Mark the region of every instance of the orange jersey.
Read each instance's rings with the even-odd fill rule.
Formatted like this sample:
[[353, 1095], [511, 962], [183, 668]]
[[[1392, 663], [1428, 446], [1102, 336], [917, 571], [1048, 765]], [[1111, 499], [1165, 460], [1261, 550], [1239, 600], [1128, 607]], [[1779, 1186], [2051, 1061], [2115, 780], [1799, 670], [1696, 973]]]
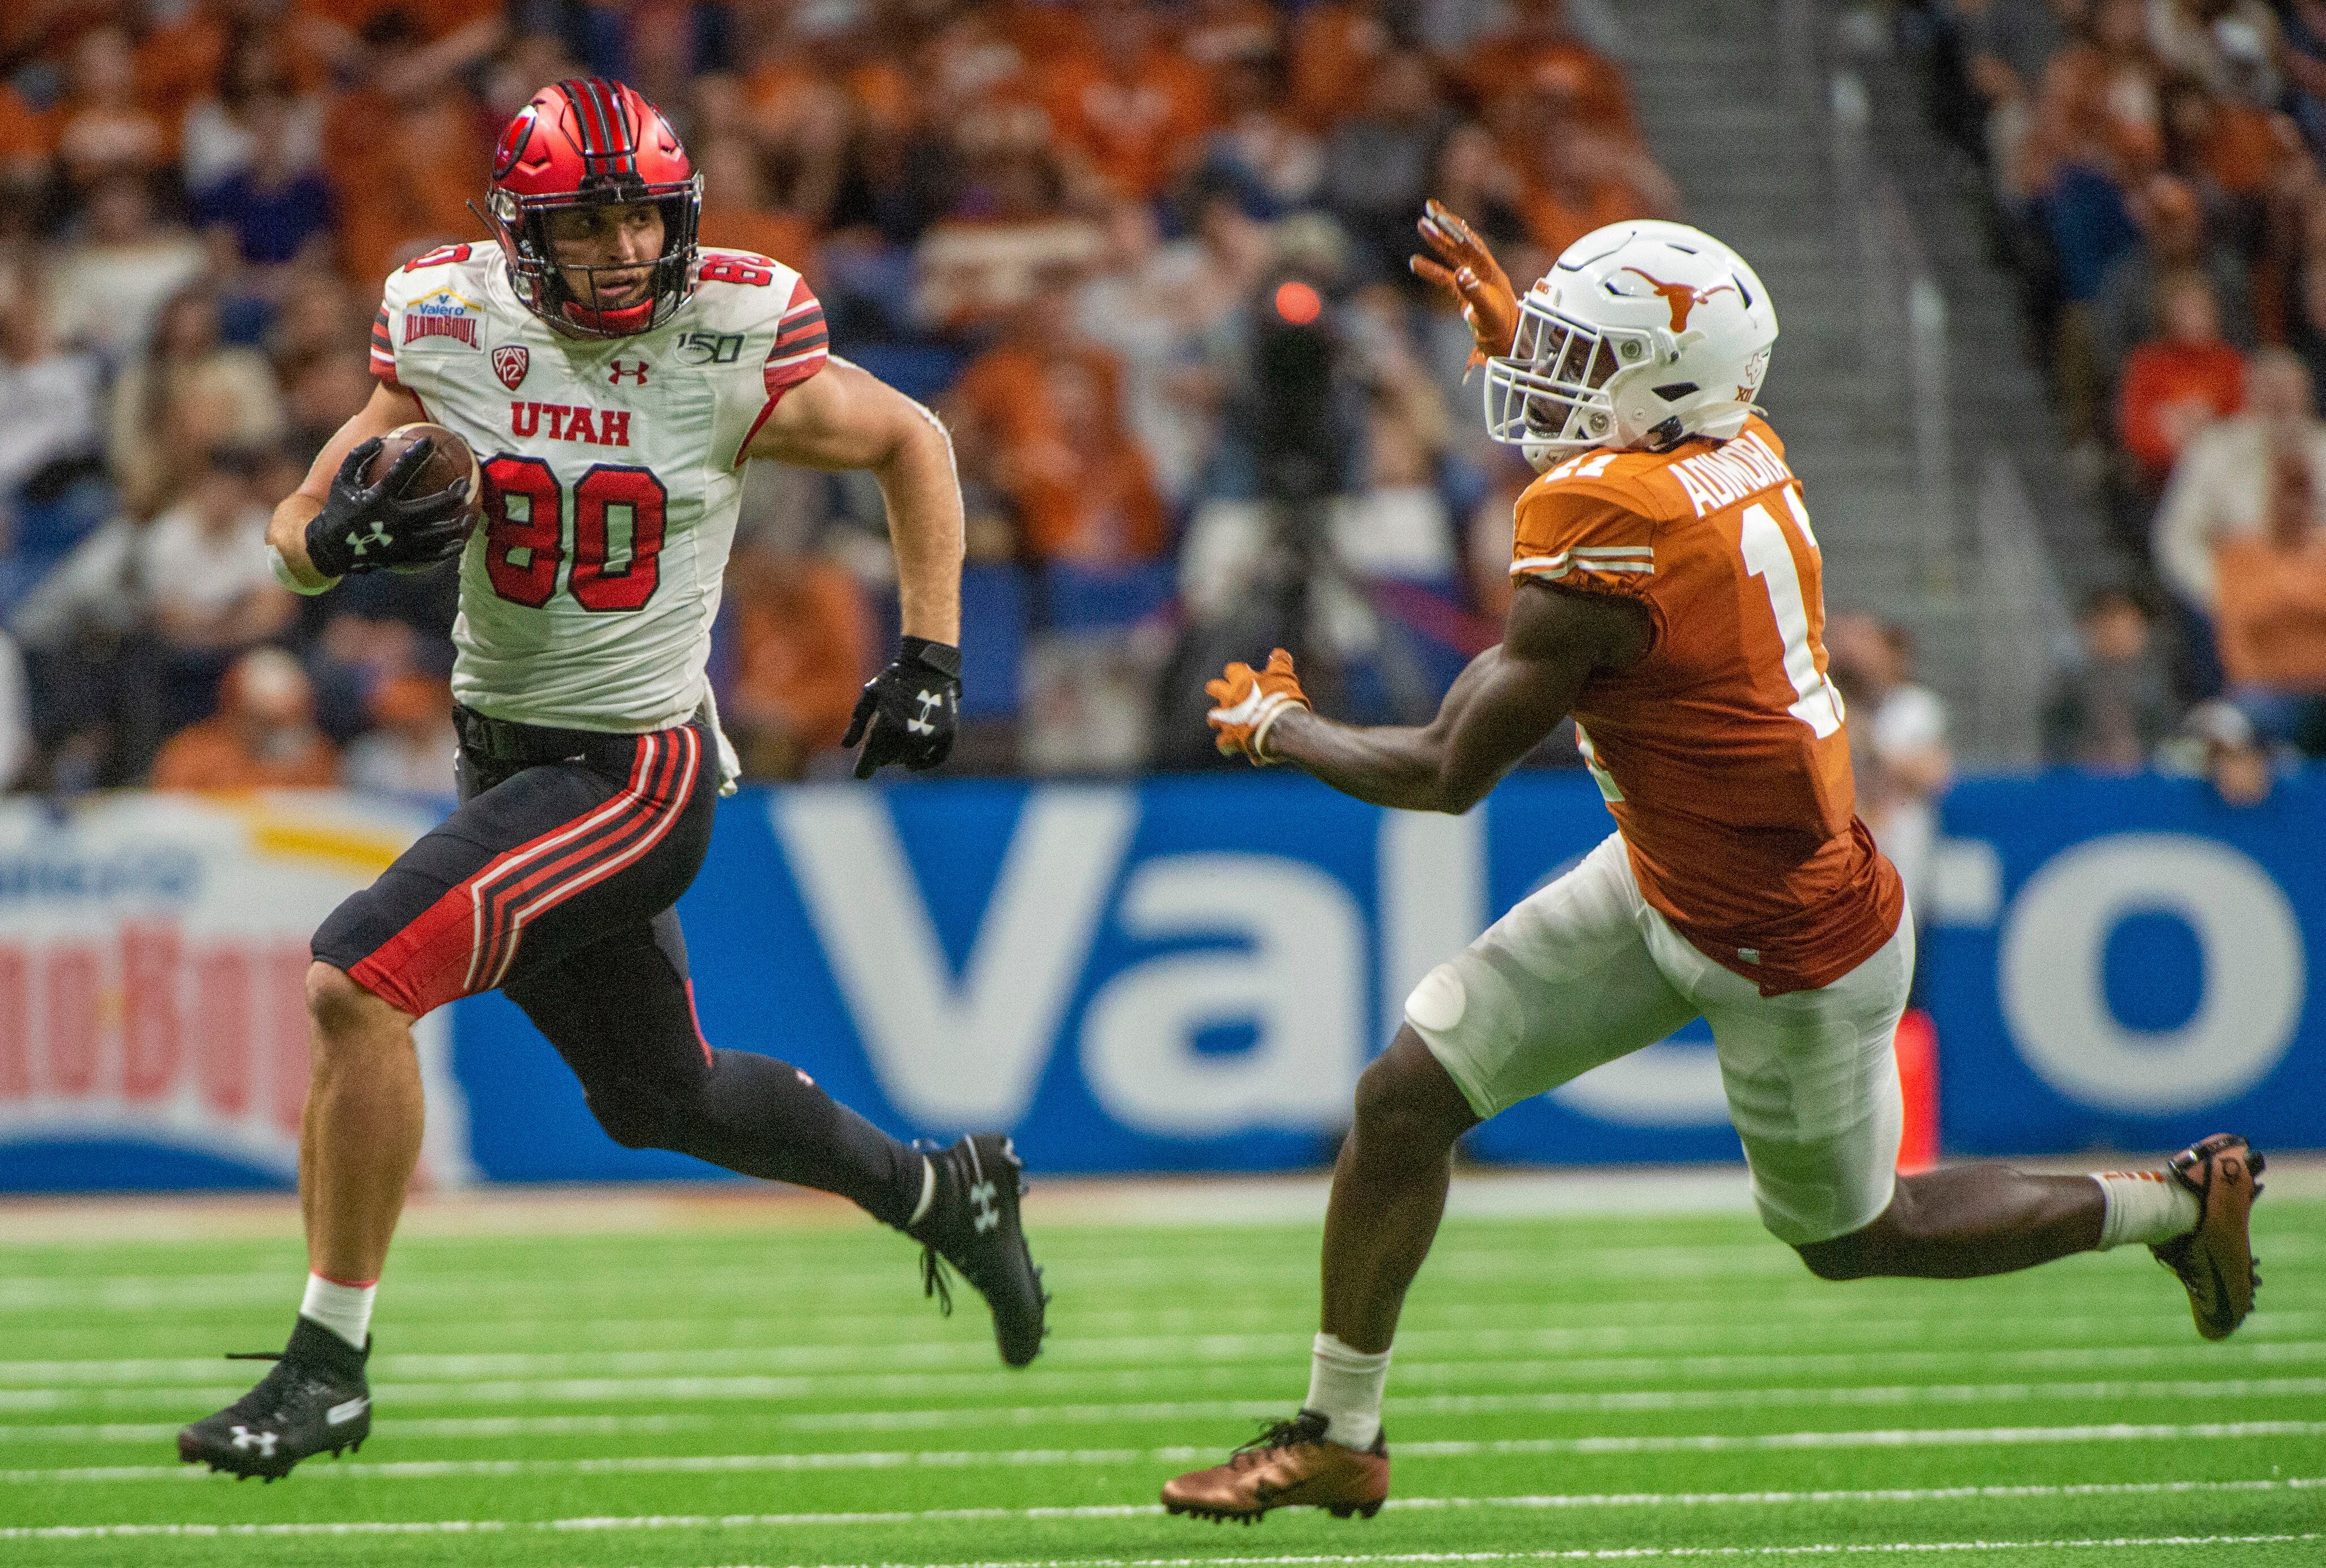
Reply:
[[1895, 932], [1904, 905], [1900, 880], [1856, 816], [1842, 700], [1826, 676], [1820, 559], [1800, 492], [1775, 432], [1755, 417], [1733, 441], [1694, 439], [1666, 453], [1596, 450], [1566, 461], [1536, 479], [1517, 502], [1513, 576], [1638, 601], [1652, 617], [1653, 643], [1635, 665], [1586, 682], [1574, 706], [1583, 752], [1615, 818], [1644, 897], [1698, 948], [1772, 995], [1828, 985], [1880, 948]]

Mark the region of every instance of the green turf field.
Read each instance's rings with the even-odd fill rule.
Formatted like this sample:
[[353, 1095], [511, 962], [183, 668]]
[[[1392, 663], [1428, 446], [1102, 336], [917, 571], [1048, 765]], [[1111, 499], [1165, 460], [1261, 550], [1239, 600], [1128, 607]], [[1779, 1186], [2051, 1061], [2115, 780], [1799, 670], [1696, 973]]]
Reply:
[[1048, 1352], [1025, 1373], [999, 1367], [981, 1309], [943, 1322], [918, 1294], [911, 1248], [870, 1224], [399, 1241], [377, 1320], [377, 1427], [358, 1461], [312, 1461], [273, 1487], [191, 1471], [174, 1463], [173, 1429], [242, 1393], [256, 1370], [218, 1353], [280, 1346], [302, 1266], [287, 1241], [98, 1242], [0, 1248], [0, 1564], [1103, 1564], [1957, 1560], [1982, 1564], [2326, 1564], [2326, 1199], [2273, 1195], [2256, 1211], [2263, 1309], [2226, 1345], [2196, 1339], [2179, 1287], [2137, 1248], [1973, 1285], [1825, 1285], [1737, 1215], [1450, 1221], [1409, 1308], [1386, 1417], [1396, 1464], [1391, 1508], [1370, 1523], [1281, 1512], [1251, 1530], [1162, 1517], [1153, 1498], [1169, 1473], [1216, 1457], [1304, 1393], [1317, 1267], [1314, 1227], [1054, 1225], [1035, 1237], [1056, 1294]]

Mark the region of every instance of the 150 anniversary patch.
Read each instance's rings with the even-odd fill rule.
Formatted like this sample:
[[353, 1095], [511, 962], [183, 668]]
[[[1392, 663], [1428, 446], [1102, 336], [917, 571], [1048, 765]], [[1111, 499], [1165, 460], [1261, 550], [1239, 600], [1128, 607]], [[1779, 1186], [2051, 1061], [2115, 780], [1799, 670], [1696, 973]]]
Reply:
[[681, 362], [692, 365], [714, 364], [732, 364], [738, 362], [744, 340], [744, 335], [740, 333], [719, 334], [697, 330], [681, 334], [675, 342]]

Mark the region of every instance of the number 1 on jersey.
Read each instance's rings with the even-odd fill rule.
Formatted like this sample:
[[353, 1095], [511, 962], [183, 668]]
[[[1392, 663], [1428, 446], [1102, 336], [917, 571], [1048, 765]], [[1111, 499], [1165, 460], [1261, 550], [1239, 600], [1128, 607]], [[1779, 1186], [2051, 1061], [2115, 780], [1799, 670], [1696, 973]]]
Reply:
[[[1783, 646], [1785, 673], [1797, 697], [1788, 710], [1822, 739], [1841, 728], [1844, 711], [1841, 697], [1817, 664], [1799, 572], [1782, 526], [1763, 505], [1755, 503], [1742, 513], [1741, 552], [1750, 575], [1763, 578]], [[1817, 543], [1806, 512], [1795, 490], [1787, 486], [1782, 492], [1805, 543], [1814, 551]]]

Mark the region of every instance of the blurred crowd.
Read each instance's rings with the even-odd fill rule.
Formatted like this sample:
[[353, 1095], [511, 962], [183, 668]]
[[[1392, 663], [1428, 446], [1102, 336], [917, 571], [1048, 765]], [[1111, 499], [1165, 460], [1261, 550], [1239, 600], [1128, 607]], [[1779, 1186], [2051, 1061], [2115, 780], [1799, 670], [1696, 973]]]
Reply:
[[[0, 19], [0, 766], [18, 787], [345, 783], [391, 789], [449, 788], [449, 574], [365, 577], [302, 601], [273, 583], [259, 544], [268, 512], [369, 391], [366, 332], [387, 271], [435, 244], [474, 238], [497, 129], [543, 83], [582, 73], [628, 79], [673, 116], [706, 181], [703, 242], [768, 253], [802, 268], [825, 302], [836, 349], [942, 410], [954, 431], [971, 515], [963, 769], [1078, 773], [1206, 761], [1196, 667], [1285, 642], [1343, 713], [1415, 719], [1500, 625], [1512, 499], [1530, 472], [1482, 438], [1464, 324], [1405, 269], [1425, 192], [1471, 218], [1523, 280], [1578, 235], [1617, 218], [1672, 214], [1677, 197], [1637, 135], [1607, 0], [14, 0]], [[886, 653], [895, 618], [878, 490], [864, 480], [759, 467], [753, 471], [712, 666], [723, 714], [754, 777], [827, 772], [858, 684]]]
[[2280, 756], [2326, 754], [2326, 429], [2319, 415], [2326, 334], [2326, 0], [1921, 0], [1905, 11], [1931, 65], [1933, 114], [1982, 176], [2002, 253], [2017, 271], [2078, 472], [2103, 502], [2138, 571], [2091, 595], [2079, 611], [2079, 646], [2057, 672], [2042, 726], [2050, 757], [2119, 771], [2190, 757], [2248, 785]]

